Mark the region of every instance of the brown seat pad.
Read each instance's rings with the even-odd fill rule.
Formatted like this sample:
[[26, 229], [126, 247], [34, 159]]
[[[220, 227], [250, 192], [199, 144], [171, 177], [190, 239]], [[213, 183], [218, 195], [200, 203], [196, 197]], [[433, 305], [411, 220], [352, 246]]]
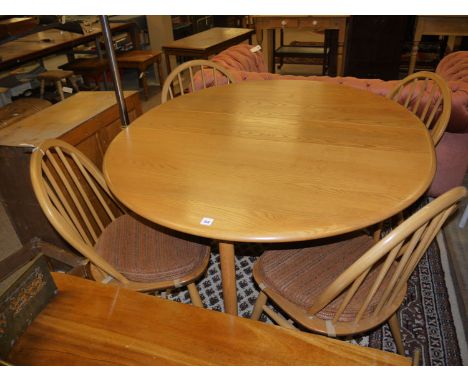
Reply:
[[[272, 289], [277, 293], [304, 309], [308, 309], [328, 286], [344, 271], [370, 248], [374, 245], [373, 238], [366, 235], [360, 235], [354, 237], [305, 248], [266, 251], [261, 257], [258, 265], [261, 269], [261, 273], [265, 286]], [[380, 270], [380, 265], [369, 273], [366, 279], [350, 302], [338, 321], [349, 321], [353, 320], [372, 283]], [[332, 319], [344, 296], [340, 295], [321, 311], [315, 315], [322, 319]], [[372, 312], [383, 292], [385, 286], [388, 282], [393, 269], [393, 267], [372, 300], [364, 317]]]
[[158, 230], [142, 223], [129, 215], [122, 215], [107, 226], [99, 238], [95, 246], [96, 251], [107, 261], [130, 280], [141, 282], [153, 282], [169, 280], [178, 280], [191, 273], [198, 267], [209, 254], [209, 247], [192, 241], [183, 239]]

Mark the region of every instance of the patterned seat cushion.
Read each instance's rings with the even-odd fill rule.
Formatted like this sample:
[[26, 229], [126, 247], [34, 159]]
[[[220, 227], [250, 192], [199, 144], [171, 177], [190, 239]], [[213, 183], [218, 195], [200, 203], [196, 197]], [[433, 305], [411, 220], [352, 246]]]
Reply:
[[130, 280], [140, 282], [153, 282], [171, 280], [178, 280], [194, 271], [210, 253], [208, 246], [195, 242], [193, 237], [176, 233], [172, 234], [146, 225], [129, 215], [122, 215], [106, 227], [95, 245], [96, 252]]
[[[374, 243], [372, 238], [366, 235], [361, 235], [333, 242], [328, 239], [326, 244], [321, 243], [307, 248], [298, 248], [266, 251], [259, 260], [260, 274], [266, 287], [271, 289], [301, 308], [308, 309], [328, 286], [344, 271], [368, 250]], [[378, 273], [380, 266], [376, 266], [369, 274], [338, 321], [352, 321], [358, 311], [365, 296]], [[321, 311], [315, 315], [322, 319], [332, 319], [344, 296], [340, 295]], [[364, 316], [365, 318], [373, 311], [381, 296], [391, 276], [394, 267], [392, 267], [384, 280], [381, 287], [372, 300]]]

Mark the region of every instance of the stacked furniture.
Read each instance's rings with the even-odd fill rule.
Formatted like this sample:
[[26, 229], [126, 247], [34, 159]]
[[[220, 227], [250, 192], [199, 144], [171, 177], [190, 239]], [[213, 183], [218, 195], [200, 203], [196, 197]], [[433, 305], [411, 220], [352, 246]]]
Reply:
[[[437, 171], [429, 191], [429, 196], [435, 197], [456, 186], [462, 184], [464, 176], [468, 168], [468, 51], [459, 51], [446, 56], [437, 66], [436, 73], [446, 80], [451, 91], [452, 101], [452, 107], [450, 119], [445, 132], [436, 147], [437, 165]], [[385, 81], [378, 79], [361, 79], [352, 77], [304, 76], [297, 76], [274, 74], [268, 72], [264, 61], [262, 52], [252, 51], [254, 47], [244, 44], [231, 47], [213, 57], [212, 60], [230, 71], [236, 82], [250, 80], [305, 80], [318, 81], [339, 84], [369, 91], [384, 96], [391, 92], [399, 83], [399, 81]], [[195, 87], [201, 86], [198, 80]]]

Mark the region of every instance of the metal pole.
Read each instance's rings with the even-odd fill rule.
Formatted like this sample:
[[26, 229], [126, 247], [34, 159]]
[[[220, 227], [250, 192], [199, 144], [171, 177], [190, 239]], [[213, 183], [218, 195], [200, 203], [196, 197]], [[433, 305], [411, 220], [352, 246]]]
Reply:
[[121, 82], [118, 70], [117, 62], [113, 46], [112, 34], [111, 33], [107, 16], [101, 15], [103, 16], [99, 16], [101, 24], [103, 34], [104, 38], [105, 46], [112, 76], [116, 96], [120, 114], [121, 122], [123, 127], [127, 127], [130, 123], [126, 106], [123, 94]]

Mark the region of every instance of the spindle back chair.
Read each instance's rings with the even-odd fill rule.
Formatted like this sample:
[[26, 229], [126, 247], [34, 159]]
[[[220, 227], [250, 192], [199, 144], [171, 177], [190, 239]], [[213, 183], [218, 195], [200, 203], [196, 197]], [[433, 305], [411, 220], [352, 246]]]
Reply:
[[180, 65], [171, 72], [166, 79], [163, 86], [161, 97], [163, 103], [170, 99], [203, 89], [210, 87], [223, 85], [236, 82], [233, 77], [224, 67], [209, 60], [191, 60]]
[[331, 336], [346, 336], [364, 332], [377, 326], [388, 320], [400, 354], [404, 354], [398, 319], [396, 313], [406, 294], [408, 280], [420, 260], [448, 217], [457, 208], [457, 202], [466, 196], [466, 188], [458, 187], [445, 193], [421, 209], [401, 224], [376, 244], [370, 236], [357, 233], [349, 237], [333, 239], [325, 243], [290, 249], [279, 249], [267, 251], [263, 254], [254, 266], [254, 278], [262, 290], [253, 310], [252, 319], [259, 319], [261, 313], [265, 312], [282, 326], [291, 327], [291, 323], [279, 316], [266, 306], [267, 298], [270, 298], [297, 323], [310, 330]]
[[452, 104], [451, 99], [451, 91], [443, 78], [436, 74], [431, 72], [421, 71], [412, 74], [403, 79], [387, 96], [389, 98], [401, 104], [406, 108], [419, 117], [420, 119], [430, 131], [435, 146], [443, 135], [450, 118]]
[[162, 231], [157, 227], [151, 226], [130, 215], [113, 196], [109, 190], [103, 176], [91, 160], [70, 144], [59, 140], [48, 140], [39, 145], [31, 157], [30, 172], [33, 189], [40, 205], [51, 224], [70, 245], [89, 260], [92, 277], [98, 281], [117, 283], [127, 288], [140, 291], [160, 290], [183, 286], [187, 284], [194, 304], [202, 306], [201, 301], [193, 281], [204, 272], [208, 263], [210, 252], [210, 247], [171, 232]]

